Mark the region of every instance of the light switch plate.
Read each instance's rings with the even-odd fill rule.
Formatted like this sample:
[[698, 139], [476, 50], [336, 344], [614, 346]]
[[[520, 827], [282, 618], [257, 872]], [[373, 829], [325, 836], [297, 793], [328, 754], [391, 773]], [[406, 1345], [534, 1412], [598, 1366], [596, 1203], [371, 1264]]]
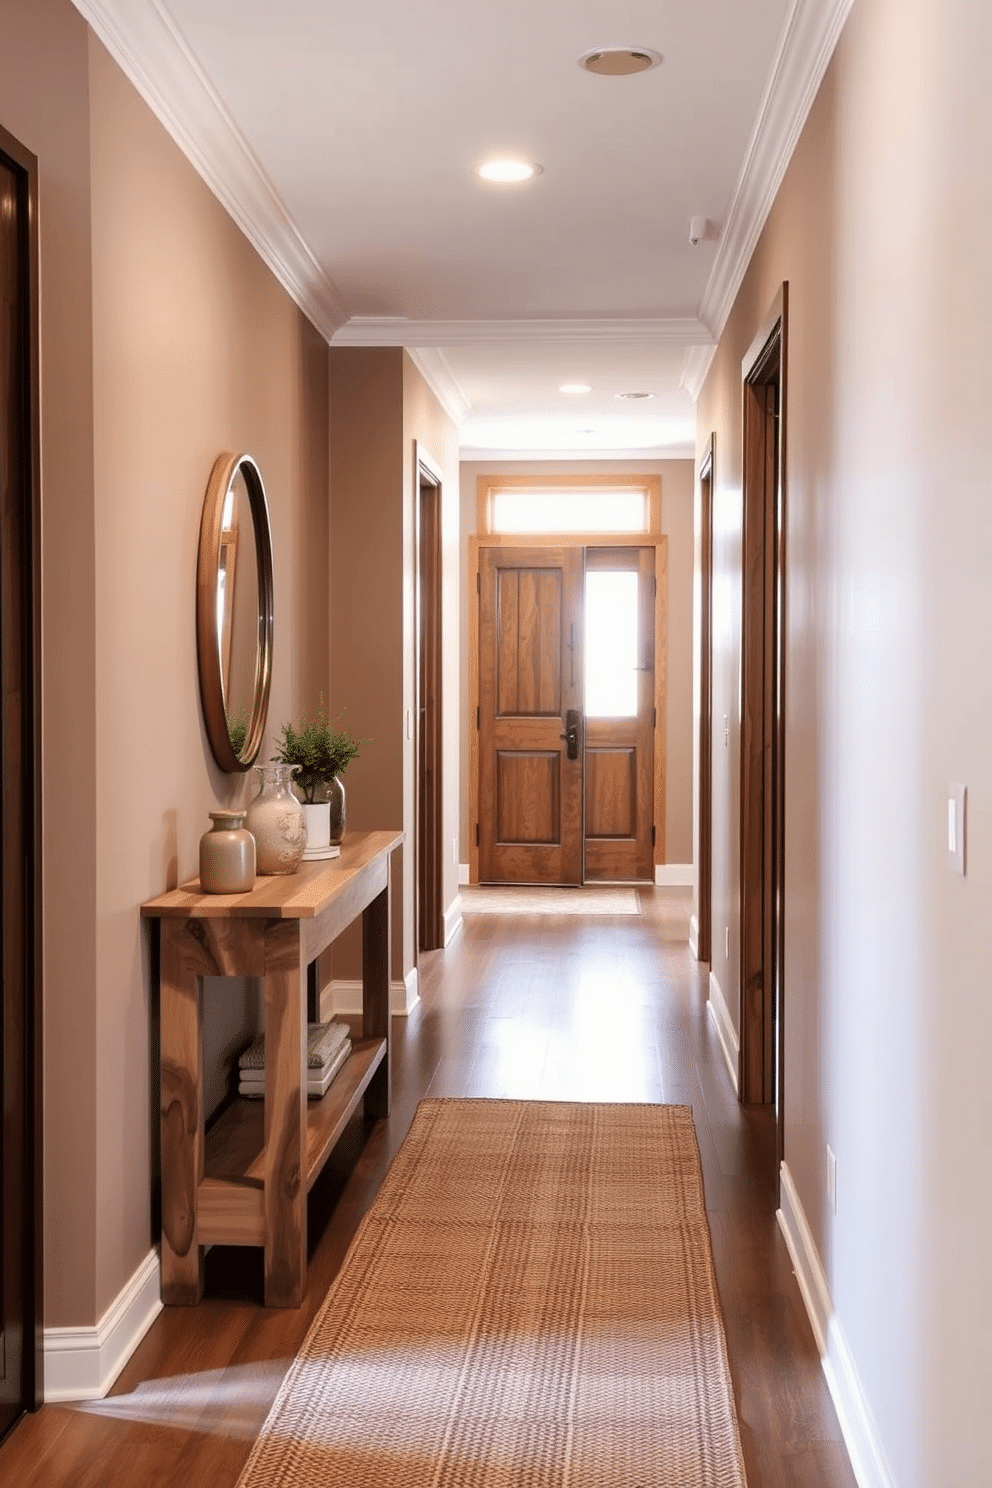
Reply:
[[948, 851], [950, 866], [954, 871], [963, 876], [966, 872], [966, 785], [951, 782], [948, 799]]

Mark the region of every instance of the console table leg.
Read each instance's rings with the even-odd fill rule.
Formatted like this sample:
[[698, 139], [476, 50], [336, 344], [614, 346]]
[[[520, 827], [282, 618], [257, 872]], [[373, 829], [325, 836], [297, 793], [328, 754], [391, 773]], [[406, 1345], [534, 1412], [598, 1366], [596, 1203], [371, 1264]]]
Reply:
[[389, 877], [386, 886], [363, 911], [363, 1037], [368, 1038], [385, 1038], [387, 1043], [386, 1055], [371, 1079], [365, 1095], [365, 1114], [372, 1120], [384, 1119], [389, 1116], [391, 1093], [390, 953], [391, 925]]
[[298, 921], [285, 920], [272, 923], [267, 930], [265, 958], [265, 1091], [264, 1102], [265, 1152], [264, 1204], [265, 1218], [265, 1305], [298, 1308], [303, 1300], [307, 1265], [306, 1106], [306, 968], [302, 959]]
[[201, 1098], [202, 1037], [200, 980], [182, 951], [189, 923], [166, 919], [161, 929], [161, 1007], [160, 1030], [161, 1052], [161, 1157], [162, 1185], [161, 1293], [163, 1302], [190, 1306], [201, 1301], [204, 1287], [203, 1248], [198, 1243], [198, 1186], [203, 1174], [203, 1116]]

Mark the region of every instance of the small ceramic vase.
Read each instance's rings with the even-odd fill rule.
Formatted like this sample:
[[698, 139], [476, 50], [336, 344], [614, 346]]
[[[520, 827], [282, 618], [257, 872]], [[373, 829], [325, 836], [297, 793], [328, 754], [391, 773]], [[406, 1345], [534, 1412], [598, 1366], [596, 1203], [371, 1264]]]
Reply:
[[306, 844], [306, 825], [302, 806], [290, 789], [293, 773], [300, 766], [275, 763], [253, 768], [261, 777], [261, 790], [247, 808], [247, 826], [256, 843], [256, 869], [260, 875], [292, 874], [298, 870]]
[[249, 892], [254, 887], [256, 864], [255, 839], [245, 827], [245, 812], [220, 810], [208, 813], [214, 826], [201, 838], [199, 849], [200, 881], [201, 893], [235, 894]]

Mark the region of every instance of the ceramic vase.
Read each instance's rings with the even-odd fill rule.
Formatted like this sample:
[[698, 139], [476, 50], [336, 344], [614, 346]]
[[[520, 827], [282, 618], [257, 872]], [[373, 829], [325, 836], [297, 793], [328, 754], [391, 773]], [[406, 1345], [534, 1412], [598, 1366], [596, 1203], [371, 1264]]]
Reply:
[[254, 886], [256, 866], [256, 844], [251, 832], [245, 829], [245, 812], [220, 810], [208, 813], [214, 826], [201, 838], [199, 850], [199, 871], [201, 892], [216, 894], [235, 894], [248, 892]]
[[302, 806], [290, 788], [295, 765], [270, 764], [254, 768], [261, 778], [261, 790], [247, 808], [247, 827], [256, 841], [257, 873], [267, 875], [292, 874], [298, 869], [306, 846], [306, 825]]

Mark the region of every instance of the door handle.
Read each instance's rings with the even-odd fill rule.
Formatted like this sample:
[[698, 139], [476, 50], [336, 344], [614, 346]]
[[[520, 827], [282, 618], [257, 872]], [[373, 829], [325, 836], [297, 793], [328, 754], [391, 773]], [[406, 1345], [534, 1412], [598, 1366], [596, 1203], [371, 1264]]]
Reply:
[[561, 734], [560, 738], [566, 741], [566, 757], [570, 760], [577, 760], [579, 752], [579, 735], [581, 719], [581, 712], [577, 709], [567, 709], [565, 717], [565, 732]]

